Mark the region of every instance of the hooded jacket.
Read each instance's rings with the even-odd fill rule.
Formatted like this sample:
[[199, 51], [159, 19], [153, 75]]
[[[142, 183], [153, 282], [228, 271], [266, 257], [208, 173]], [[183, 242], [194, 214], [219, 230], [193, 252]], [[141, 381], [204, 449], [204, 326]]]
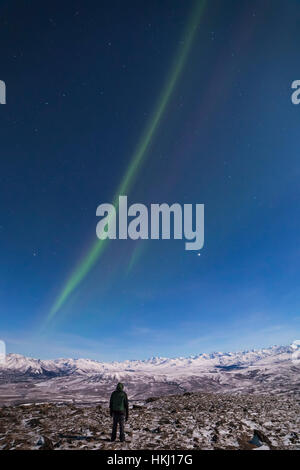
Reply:
[[125, 414], [126, 415], [126, 419], [128, 419], [128, 400], [126, 392], [125, 393], [123, 389], [124, 387], [122, 383], [118, 383], [115, 391], [111, 394], [110, 401], [110, 415], [112, 416], [113, 412], [120, 412]]

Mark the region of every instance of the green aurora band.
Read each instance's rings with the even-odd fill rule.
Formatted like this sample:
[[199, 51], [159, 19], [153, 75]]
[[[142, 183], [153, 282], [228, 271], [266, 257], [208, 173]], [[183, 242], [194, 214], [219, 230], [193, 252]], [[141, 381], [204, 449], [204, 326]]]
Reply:
[[[117, 209], [119, 195], [123, 195], [128, 194], [137, 176], [138, 171], [147, 155], [147, 151], [158, 127], [174, 89], [183, 69], [185, 63], [204, 10], [206, 0], [196, 0], [195, 6], [191, 13], [183, 39], [174, 63], [151, 119], [149, 121], [143, 133], [126, 172], [114, 198], [113, 204]], [[59, 295], [49, 313], [46, 321], [51, 321], [72, 293], [86, 276], [103, 252], [108, 242], [108, 239], [102, 240], [98, 239], [92, 246], [88, 253], [76, 268]]]

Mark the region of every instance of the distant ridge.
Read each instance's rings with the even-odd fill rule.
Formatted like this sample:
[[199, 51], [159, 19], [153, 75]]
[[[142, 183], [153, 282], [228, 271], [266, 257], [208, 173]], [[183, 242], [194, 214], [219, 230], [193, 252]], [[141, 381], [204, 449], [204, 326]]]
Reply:
[[0, 371], [3, 372], [7, 371], [33, 375], [57, 375], [111, 373], [118, 372], [164, 372], [175, 376], [177, 371], [181, 373], [189, 374], [195, 370], [211, 368], [212, 367], [233, 369], [253, 365], [262, 360], [279, 362], [291, 360], [294, 350], [291, 344], [286, 346], [274, 346], [266, 348], [224, 353], [220, 352], [215, 352], [208, 354], [204, 353], [187, 357], [172, 358], [158, 357], [154, 357], [144, 360], [127, 360], [120, 362], [115, 361], [111, 362], [104, 362], [88, 359], [70, 359], [41, 360], [23, 356], [19, 354], [8, 354], [5, 363], [0, 364]]

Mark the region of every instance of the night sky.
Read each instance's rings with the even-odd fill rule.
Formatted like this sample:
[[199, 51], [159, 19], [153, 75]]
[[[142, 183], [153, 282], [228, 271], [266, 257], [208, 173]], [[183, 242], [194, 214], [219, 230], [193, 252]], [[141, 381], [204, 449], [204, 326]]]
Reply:
[[[289, 343], [300, 337], [300, 244], [300, 175], [299, 150], [300, 107], [291, 103], [291, 83], [300, 78], [299, 46], [300, 4], [297, 0], [208, 0], [203, 6], [201, 0], [97, 1], [6, 1], [0, 4], [1, 79], [6, 83], [7, 103], [0, 106], [1, 129], [0, 198], [0, 338], [6, 341], [8, 351], [43, 358], [68, 357], [87, 357], [102, 360], [143, 359], [152, 356], [184, 356], [205, 352], [249, 349]], [[111, 240], [91, 267], [59, 307], [55, 307], [65, 288], [86, 260], [96, 242], [96, 209], [99, 204], [113, 201], [131, 165], [138, 148], [159, 109], [161, 114], [127, 192], [128, 203], [205, 203], [205, 244], [200, 252], [184, 250], [184, 240]]]

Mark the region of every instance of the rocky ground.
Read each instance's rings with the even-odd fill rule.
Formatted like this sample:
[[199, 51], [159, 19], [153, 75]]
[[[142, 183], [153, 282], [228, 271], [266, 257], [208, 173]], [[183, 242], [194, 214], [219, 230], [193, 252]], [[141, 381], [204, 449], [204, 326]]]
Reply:
[[0, 409], [0, 450], [21, 449], [57, 450], [64, 449], [190, 449], [300, 449], [300, 406], [299, 399], [264, 395], [244, 395], [197, 393], [187, 393], [179, 395], [173, 395], [157, 398], [149, 398], [131, 405], [129, 419], [126, 425], [126, 443], [109, 443], [111, 424], [111, 420], [106, 404], [91, 406], [57, 403], [32, 404], [15, 406], [5, 406]]

